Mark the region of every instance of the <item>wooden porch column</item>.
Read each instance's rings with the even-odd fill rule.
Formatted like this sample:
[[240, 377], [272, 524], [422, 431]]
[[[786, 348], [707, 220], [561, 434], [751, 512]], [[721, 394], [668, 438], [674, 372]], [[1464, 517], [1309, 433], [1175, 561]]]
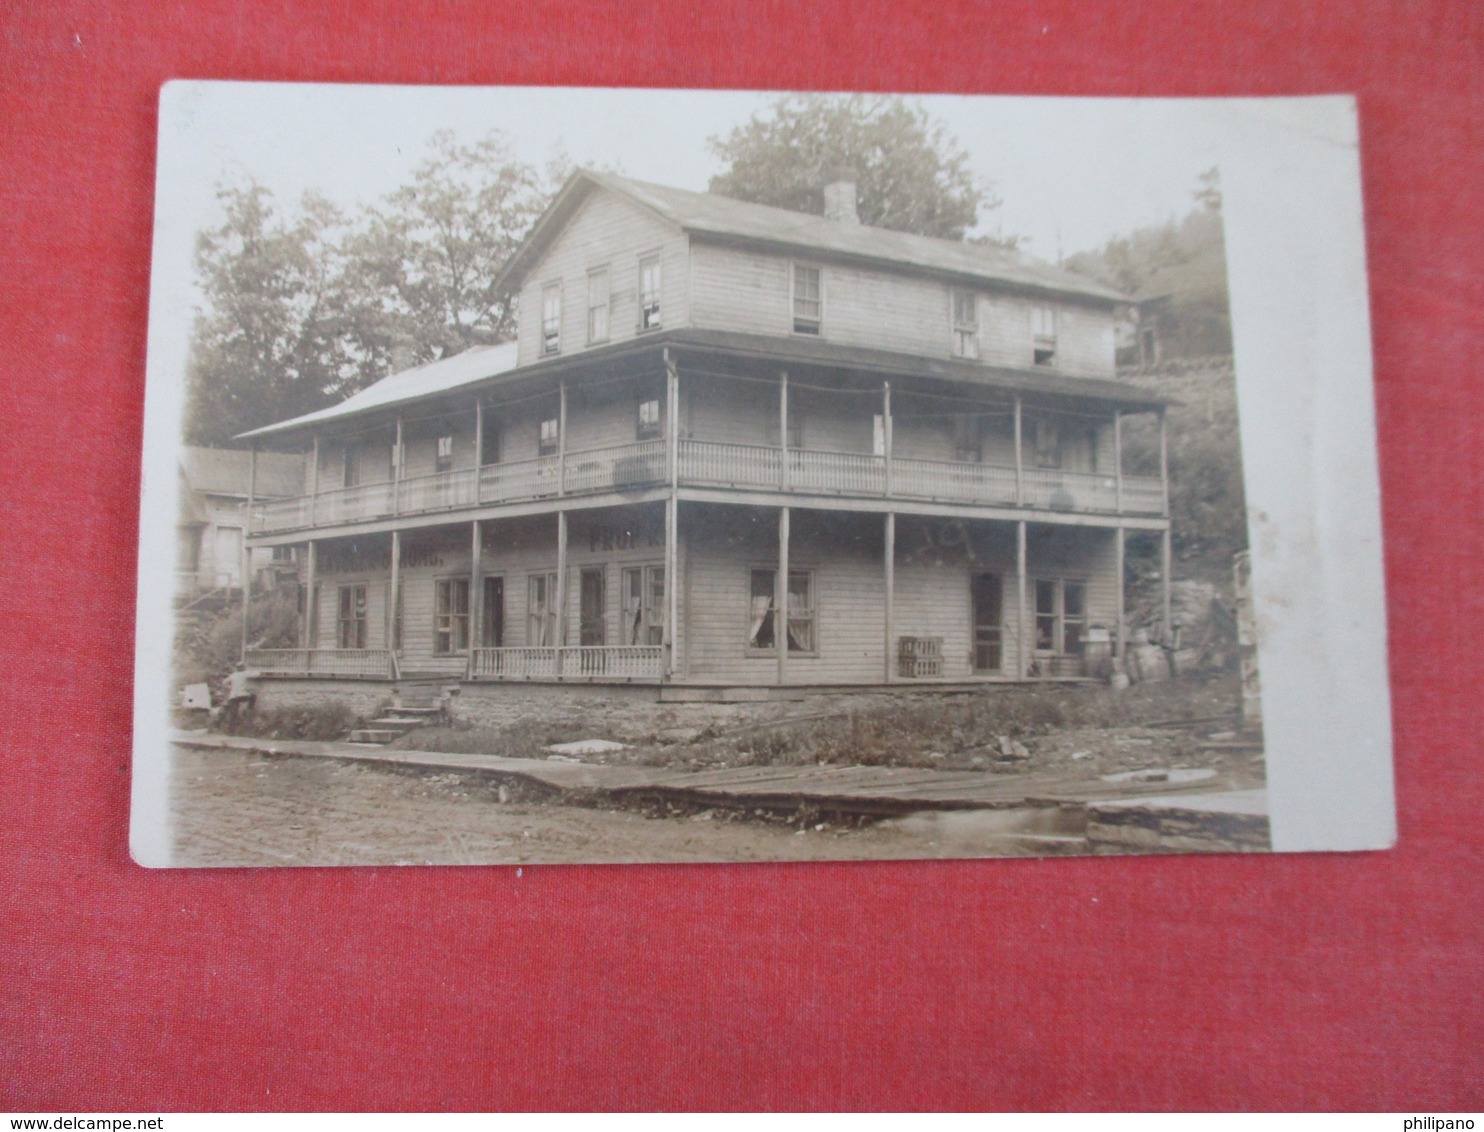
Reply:
[[482, 522], [476, 519], [471, 522], [471, 557], [469, 611], [469, 629], [470, 671], [472, 672], [474, 650], [482, 645]]
[[484, 429], [482, 397], [476, 398], [475, 413], [474, 465], [475, 473], [474, 500], [476, 504], [481, 501], [481, 484], [483, 460], [483, 433]]
[[1168, 442], [1167, 437], [1166, 414], [1165, 409], [1160, 409], [1159, 414], [1160, 476], [1161, 480], [1163, 516], [1169, 518]]
[[676, 645], [678, 634], [678, 490], [679, 469], [678, 454], [680, 397], [678, 369], [669, 350], [665, 347], [663, 354], [666, 376], [667, 405], [666, 410], [669, 495], [665, 502], [665, 551], [664, 576], [666, 608], [663, 633], [664, 677], [672, 680], [676, 670]]
[[1022, 406], [1022, 397], [1017, 393], [1014, 399], [1014, 439], [1015, 463], [1016, 502], [1018, 506], [1024, 505], [1023, 474]]
[[1163, 631], [1165, 638], [1165, 644], [1172, 647], [1174, 643], [1172, 620], [1172, 541], [1170, 528], [1166, 526], [1162, 533], [1161, 550], [1162, 602]]
[[780, 454], [780, 484], [783, 490], [787, 490], [789, 485], [788, 430], [788, 375], [786, 370], [780, 372], [779, 400]]
[[885, 640], [884, 679], [888, 684], [894, 679], [894, 659], [893, 652], [895, 637], [894, 598], [894, 581], [896, 517], [894, 512], [888, 512], [885, 516], [884, 539], [884, 565], [885, 599], [884, 606]]
[[320, 439], [319, 434], [315, 433], [312, 438], [310, 477], [309, 523], [312, 527], [316, 520], [317, 499], [319, 482], [320, 448]]
[[256, 484], [257, 448], [254, 443], [250, 450], [248, 494], [242, 532], [240, 569], [243, 598], [242, 617], [241, 661], [245, 664], [249, 637], [248, 624], [249, 620], [251, 585], [251, 548], [248, 541], [252, 526]]
[[774, 623], [775, 643], [778, 653], [778, 685], [785, 685], [787, 678], [788, 641], [787, 611], [789, 563], [790, 508], [785, 506], [779, 509], [779, 566], [775, 582], [774, 605]]
[[395, 658], [398, 648], [398, 609], [400, 605], [400, 575], [401, 543], [400, 531], [394, 529], [391, 533], [390, 562], [390, 582], [386, 623], [386, 643], [389, 653]]
[[1027, 626], [1027, 528], [1025, 520], [1018, 520], [1017, 526], [1017, 677], [1022, 680], [1026, 679], [1028, 673]]
[[1161, 408], [1159, 412], [1160, 472], [1162, 495], [1162, 512], [1167, 524], [1162, 534], [1161, 556], [1163, 629], [1169, 645], [1173, 645], [1172, 610], [1172, 542], [1169, 521], [1170, 510], [1169, 501], [1168, 446], [1166, 410]]
[[885, 495], [890, 498], [893, 493], [893, 432], [891, 398], [891, 387], [889, 381], [883, 383], [883, 444]]
[[317, 647], [316, 588], [317, 544], [315, 540], [311, 539], [306, 542], [306, 584], [301, 632], [302, 645], [307, 651]]
[[393, 514], [399, 514], [401, 506], [401, 488], [405, 458], [403, 420], [400, 413], [396, 420], [396, 426], [394, 454]]
[[1126, 623], [1125, 592], [1125, 529], [1120, 525], [1115, 529], [1116, 589], [1115, 624], [1116, 635], [1115, 656], [1121, 666], [1125, 659]]
[[1118, 513], [1122, 514], [1124, 507], [1124, 492], [1121, 423], [1122, 415], [1120, 410], [1115, 410], [1113, 419], [1114, 431], [1113, 435], [1114, 445], [1115, 480], [1116, 494], [1116, 508]]
[[560, 379], [559, 384], [558, 448], [559, 471], [558, 496], [565, 495], [567, 421], [567, 392], [565, 379]]
[[[556, 638], [553, 643], [558, 647], [565, 646], [567, 639], [566, 579], [567, 569], [568, 522], [566, 510], [557, 512], [558, 527], [557, 534], [557, 585], [554, 600], [556, 604]], [[557, 672], [560, 677], [560, 663]]]

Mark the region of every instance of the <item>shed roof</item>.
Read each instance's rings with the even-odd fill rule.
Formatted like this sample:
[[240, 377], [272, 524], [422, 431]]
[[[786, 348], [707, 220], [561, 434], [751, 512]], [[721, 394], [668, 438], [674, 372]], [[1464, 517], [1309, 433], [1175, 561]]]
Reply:
[[[248, 496], [249, 481], [253, 478], [250, 468], [251, 455], [249, 451], [186, 446], [181, 449], [180, 466], [185, 485], [194, 493], [206, 495]], [[263, 452], [258, 454], [254, 487], [254, 494], [262, 498], [295, 496], [302, 491], [304, 472], [303, 456], [295, 454]]]
[[1009, 249], [912, 234], [727, 198], [722, 196], [632, 180], [612, 174], [580, 170], [573, 174], [503, 270], [498, 285], [512, 287], [536, 261], [578, 206], [595, 188], [607, 189], [635, 203], [685, 231], [705, 237], [776, 246], [1060, 294], [1123, 303], [1128, 297], [1098, 282]]
[[515, 342], [487, 346], [475, 346], [456, 355], [390, 375], [335, 405], [285, 421], [272, 424], [242, 434], [242, 438], [253, 438], [290, 431], [307, 425], [330, 422], [376, 409], [390, 407], [419, 400], [428, 396], [455, 390], [514, 369], [517, 355]]

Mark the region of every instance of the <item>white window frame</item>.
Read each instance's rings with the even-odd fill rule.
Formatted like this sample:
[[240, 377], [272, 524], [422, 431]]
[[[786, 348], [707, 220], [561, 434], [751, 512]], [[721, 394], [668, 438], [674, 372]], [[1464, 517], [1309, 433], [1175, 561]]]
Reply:
[[636, 415], [636, 438], [640, 440], [653, 439], [663, 435], [663, 415], [660, 397], [645, 397], [638, 401]]
[[[1033, 604], [1032, 615], [1033, 650], [1038, 656], [1069, 656], [1080, 655], [1082, 644], [1085, 640], [1088, 625], [1087, 582], [1083, 578], [1037, 577], [1032, 580], [1031, 590]], [[1068, 614], [1067, 596], [1069, 588], [1080, 595], [1080, 612]], [[1052, 609], [1043, 612], [1040, 602], [1042, 585], [1051, 587]], [[1049, 623], [1050, 648], [1042, 645], [1042, 622]], [[1068, 633], [1069, 627], [1073, 630], [1070, 647]]]
[[442, 473], [452, 471], [454, 458], [454, 437], [452, 432], [436, 436], [434, 473]]
[[1058, 312], [1055, 306], [1042, 303], [1032, 305], [1029, 312], [1030, 327], [1033, 339], [1032, 361], [1037, 366], [1053, 367], [1056, 365]]
[[[622, 623], [620, 644], [628, 646], [663, 645], [667, 609], [664, 565], [646, 564], [621, 567], [620, 599]], [[635, 582], [639, 590], [635, 594]]]
[[[336, 625], [336, 649], [354, 650], [369, 648], [369, 585], [363, 581], [338, 583], [337, 588]], [[351, 594], [350, 615], [346, 616], [346, 597]], [[359, 590], [359, 600], [353, 595]], [[346, 643], [348, 639], [354, 639], [355, 643]]]
[[[467, 653], [470, 641], [471, 581], [469, 574], [448, 576], [434, 579], [433, 653], [437, 656], [449, 656]], [[454, 598], [461, 583], [463, 596], [462, 611], [458, 607]]]
[[[754, 566], [749, 569], [747, 576], [748, 612], [748, 626], [745, 650], [750, 657], [777, 656], [776, 637], [767, 645], [759, 645], [757, 641], [765, 624], [771, 624], [776, 635], [776, 589], [777, 567]], [[792, 656], [811, 657], [819, 655], [817, 571], [811, 567], [790, 567], [789, 574], [791, 595], [793, 581], [805, 578], [807, 606], [800, 611], [790, 610], [787, 620], [790, 633], [788, 654]], [[759, 578], [765, 576], [769, 584], [767, 608], [756, 605], [759, 594], [754, 593]], [[795, 621], [806, 623], [806, 632], [796, 646], [792, 632]]]
[[640, 333], [660, 329], [663, 324], [663, 279], [662, 262], [659, 251], [641, 256], [638, 262], [638, 294], [637, 329]]
[[[824, 270], [818, 265], [794, 260], [790, 265], [790, 325], [793, 334], [810, 337], [823, 337], [825, 301]], [[812, 272], [817, 294], [812, 298], [800, 295], [800, 272]], [[800, 313], [800, 303], [814, 303], [816, 309], [813, 317]]]
[[[979, 294], [973, 291], [955, 288], [950, 290], [950, 300], [953, 341], [953, 356], [967, 360], [980, 360], [979, 327]], [[965, 303], [967, 308], [967, 318], [963, 318]]]
[[589, 345], [602, 343], [609, 340], [611, 323], [611, 292], [609, 266], [605, 265], [589, 270], [587, 278], [587, 341]]
[[561, 425], [560, 416], [541, 419], [538, 426], [538, 456], [547, 456], [559, 454], [561, 441]]
[[543, 285], [541, 295], [540, 352], [542, 356], [559, 355], [561, 348], [561, 331], [563, 298], [561, 281], [553, 281]]

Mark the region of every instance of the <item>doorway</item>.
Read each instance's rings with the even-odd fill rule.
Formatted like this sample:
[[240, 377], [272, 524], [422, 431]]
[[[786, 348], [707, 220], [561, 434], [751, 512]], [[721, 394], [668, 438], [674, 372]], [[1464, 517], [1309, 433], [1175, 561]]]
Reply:
[[504, 582], [503, 576], [484, 576], [481, 613], [482, 611], [480, 636], [481, 646], [488, 648], [503, 648], [504, 623], [505, 617]]
[[972, 615], [972, 666], [975, 673], [1001, 672], [1003, 665], [1003, 580], [1001, 575], [993, 573], [973, 573], [970, 578]]
[[606, 587], [604, 569], [598, 568], [583, 568], [580, 579], [580, 645], [585, 646], [601, 646], [605, 644]]

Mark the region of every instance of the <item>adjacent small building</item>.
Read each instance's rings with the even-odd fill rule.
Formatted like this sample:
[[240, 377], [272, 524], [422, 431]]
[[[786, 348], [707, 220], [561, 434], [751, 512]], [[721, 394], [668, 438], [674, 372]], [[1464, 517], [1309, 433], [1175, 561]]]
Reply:
[[248, 540], [257, 551], [295, 554], [308, 601], [300, 649], [252, 651], [248, 664], [269, 677], [375, 684], [423, 676], [465, 685], [643, 683], [679, 697], [723, 690], [1077, 679], [1124, 647], [1123, 545], [1130, 530], [1169, 538], [1166, 478], [1125, 472], [1121, 429], [1129, 414], [1163, 414], [1162, 400], [1115, 379], [1115, 323], [1126, 298], [1094, 282], [1005, 250], [870, 228], [855, 217], [853, 184], [831, 185], [824, 218], [590, 172], [576, 172], [506, 266], [502, 283], [520, 295], [518, 339], [397, 374], [331, 408], [251, 432], [260, 480], [270, 450], [302, 462], [301, 481], [280, 499], [253, 491]]
[[[253, 456], [249, 451], [183, 446], [178, 463], [179, 491], [177, 530], [176, 588], [179, 595], [188, 598], [207, 591], [240, 589], [242, 582], [244, 540], [247, 528], [247, 500], [254, 481], [258, 499], [267, 500], [295, 496], [303, 491], [304, 461], [301, 454], [266, 452]], [[268, 582], [281, 573], [292, 575], [296, 565], [293, 546], [254, 548], [251, 567], [256, 585]]]

